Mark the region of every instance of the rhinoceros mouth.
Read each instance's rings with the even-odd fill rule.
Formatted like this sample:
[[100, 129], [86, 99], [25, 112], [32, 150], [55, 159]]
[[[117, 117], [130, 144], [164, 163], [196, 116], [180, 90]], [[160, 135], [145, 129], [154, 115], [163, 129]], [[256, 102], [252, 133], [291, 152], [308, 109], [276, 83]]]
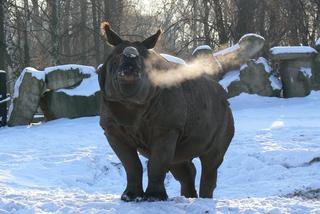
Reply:
[[141, 73], [137, 71], [123, 70], [118, 73], [118, 80], [122, 83], [126, 83], [130, 84], [135, 83], [142, 79], [142, 77]]

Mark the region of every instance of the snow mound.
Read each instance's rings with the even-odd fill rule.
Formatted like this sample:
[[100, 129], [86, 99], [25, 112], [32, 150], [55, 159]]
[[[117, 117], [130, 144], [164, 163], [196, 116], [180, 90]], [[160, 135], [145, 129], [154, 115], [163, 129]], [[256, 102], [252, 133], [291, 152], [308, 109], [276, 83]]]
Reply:
[[282, 54], [289, 54], [306, 53], [318, 53], [314, 48], [307, 46], [277, 46], [279, 47], [274, 47], [270, 49], [271, 53], [271, 54], [275, 55]]

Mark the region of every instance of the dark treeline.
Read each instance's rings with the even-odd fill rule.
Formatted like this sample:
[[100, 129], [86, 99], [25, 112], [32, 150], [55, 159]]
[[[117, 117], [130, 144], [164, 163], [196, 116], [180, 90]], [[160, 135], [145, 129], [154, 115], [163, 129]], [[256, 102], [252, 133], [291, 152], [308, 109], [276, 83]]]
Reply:
[[187, 58], [195, 47], [202, 44], [207, 44], [218, 50], [228, 46], [237, 41], [244, 33], [257, 33], [266, 38], [265, 54], [270, 47], [278, 45], [313, 45], [315, 41], [320, 35], [320, 0], [161, 0], [153, 1], [156, 5], [150, 9], [144, 8], [143, 1], [132, 0], [0, 0], [0, 69], [8, 71], [9, 83], [14, 81], [23, 67], [30, 66], [40, 69], [53, 65], [71, 63], [91, 65], [95, 66], [102, 63], [110, 49], [104, 42], [99, 32], [101, 20], [108, 20], [116, 31], [124, 37], [133, 40], [139, 40], [143, 37], [154, 32], [158, 28], [162, 28], [164, 33], [158, 46], [158, 50]]

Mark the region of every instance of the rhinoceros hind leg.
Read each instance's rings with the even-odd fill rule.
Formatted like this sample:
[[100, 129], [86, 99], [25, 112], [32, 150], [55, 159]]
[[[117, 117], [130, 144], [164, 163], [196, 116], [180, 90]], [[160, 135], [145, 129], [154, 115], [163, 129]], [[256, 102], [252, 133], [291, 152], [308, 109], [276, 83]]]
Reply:
[[200, 157], [202, 170], [201, 174], [200, 187], [199, 196], [202, 198], [212, 198], [213, 192], [216, 186], [217, 178], [217, 170], [218, 168], [221, 164], [223, 160], [223, 156], [219, 155], [217, 151], [211, 151], [213, 152], [209, 152], [204, 155]]
[[172, 165], [170, 168], [170, 172], [172, 173], [175, 178], [175, 179], [179, 181], [181, 185], [181, 195], [186, 197], [189, 198], [197, 198], [198, 196], [195, 187], [195, 183], [196, 169], [194, 165], [191, 161], [181, 163]]

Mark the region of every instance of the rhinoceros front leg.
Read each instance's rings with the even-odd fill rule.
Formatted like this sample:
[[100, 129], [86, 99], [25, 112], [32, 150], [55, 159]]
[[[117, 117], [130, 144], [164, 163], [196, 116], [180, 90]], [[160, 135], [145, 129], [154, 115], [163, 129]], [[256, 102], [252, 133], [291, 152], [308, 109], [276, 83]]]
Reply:
[[173, 159], [175, 151], [177, 139], [178, 139], [178, 131], [174, 131], [156, 130], [157, 133], [154, 137], [154, 142], [152, 143], [151, 154], [148, 164], [148, 185], [143, 199], [150, 201], [167, 200], [168, 196], [164, 186], [164, 182], [165, 176]]
[[118, 134], [118, 130], [112, 130], [106, 133], [107, 138], [112, 148], [120, 160], [124, 167], [126, 172], [127, 178], [127, 184], [126, 188], [121, 197], [121, 200], [126, 201], [132, 201], [142, 199], [143, 197], [142, 177], [143, 173], [141, 162], [138, 156], [137, 151], [135, 148], [129, 146], [124, 137]]

